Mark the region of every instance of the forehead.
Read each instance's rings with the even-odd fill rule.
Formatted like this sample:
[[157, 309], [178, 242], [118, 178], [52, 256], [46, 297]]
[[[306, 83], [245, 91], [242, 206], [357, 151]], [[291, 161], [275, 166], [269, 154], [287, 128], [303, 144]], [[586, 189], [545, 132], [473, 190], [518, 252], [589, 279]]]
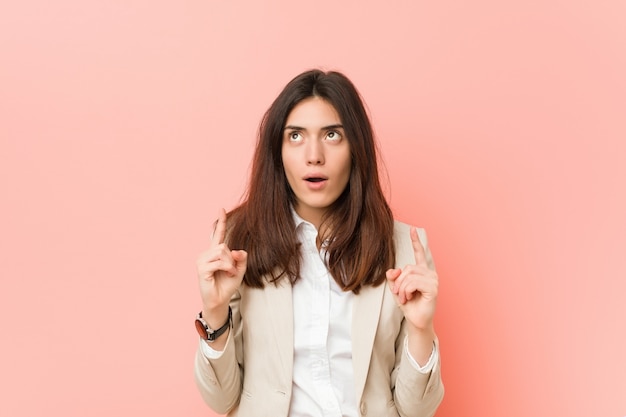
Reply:
[[286, 121], [286, 126], [315, 127], [325, 126], [329, 125], [340, 124], [341, 120], [338, 113], [332, 104], [325, 100], [319, 97], [310, 97], [298, 103], [289, 114]]

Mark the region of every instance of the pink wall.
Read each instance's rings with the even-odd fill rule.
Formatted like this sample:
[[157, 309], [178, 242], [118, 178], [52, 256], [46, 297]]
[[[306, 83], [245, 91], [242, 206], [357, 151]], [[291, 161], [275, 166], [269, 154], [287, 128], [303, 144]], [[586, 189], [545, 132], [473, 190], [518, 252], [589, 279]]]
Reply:
[[0, 328], [3, 334], [0, 361], [0, 416], [209, 416], [192, 383], [192, 358], [196, 341], [192, 320], [200, 305], [195, 283], [195, 257], [208, 243], [211, 224], [220, 206], [231, 208], [243, 191], [257, 123], [272, 99], [292, 75], [314, 66], [341, 69], [359, 86], [371, 109], [392, 184], [392, 204], [398, 218], [427, 227], [442, 283], [437, 325], [442, 343], [444, 380], [448, 390], [439, 417], [626, 416], [626, 351], [624, 294], [626, 290], [626, 8], [624, 1], [440, 1], [436, 2], [290, 1], [139, 0], [98, 2], [62, 0], [7, 2], [0, 7]]

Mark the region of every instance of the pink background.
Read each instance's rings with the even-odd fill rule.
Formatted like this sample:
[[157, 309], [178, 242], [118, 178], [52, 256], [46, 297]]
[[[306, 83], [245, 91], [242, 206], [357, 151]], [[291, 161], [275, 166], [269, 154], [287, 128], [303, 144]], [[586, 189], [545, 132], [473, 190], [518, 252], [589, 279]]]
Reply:
[[439, 417], [626, 416], [625, 302], [626, 280], [626, 4], [622, 1], [545, 0], [539, 1], [313, 1], [116, 0], [98, 1], [5, 1], [0, 7], [0, 328], [3, 332], [0, 360], [0, 416], [212, 416], [197, 394], [192, 377], [192, 360], [197, 341], [192, 321], [200, 306], [194, 267], [196, 255], [206, 247], [219, 207], [233, 208], [245, 186], [256, 128], [263, 112], [290, 77], [313, 66], [340, 70], [352, 78], [368, 102], [389, 173], [391, 202], [397, 218], [427, 228], [442, 283], [437, 326], [441, 340], [446, 394]]

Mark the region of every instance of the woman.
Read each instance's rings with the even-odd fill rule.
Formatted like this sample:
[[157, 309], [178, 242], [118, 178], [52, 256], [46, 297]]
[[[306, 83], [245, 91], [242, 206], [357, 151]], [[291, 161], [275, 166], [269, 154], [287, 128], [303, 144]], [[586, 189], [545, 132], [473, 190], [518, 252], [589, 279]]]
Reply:
[[438, 343], [433, 326], [438, 280], [423, 230], [394, 221], [379, 182], [374, 136], [364, 105], [354, 85], [342, 73], [311, 70], [297, 76], [281, 92], [261, 121], [248, 189], [242, 204], [229, 213], [220, 213], [209, 250], [200, 255], [197, 264], [203, 307], [196, 324], [201, 337], [195, 364], [196, 382], [205, 401], [214, 411], [240, 417], [323, 416], [432, 416], [443, 398]]

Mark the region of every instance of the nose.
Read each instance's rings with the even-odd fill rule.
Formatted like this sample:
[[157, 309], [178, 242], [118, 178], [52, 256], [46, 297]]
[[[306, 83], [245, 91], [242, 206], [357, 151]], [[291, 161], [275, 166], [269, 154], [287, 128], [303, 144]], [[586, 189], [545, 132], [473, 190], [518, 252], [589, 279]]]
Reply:
[[306, 155], [307, 165], [319, 165], [324, 164], [324, 158], [323, 145], [317, 140], [308, 141], [306, 149]]

